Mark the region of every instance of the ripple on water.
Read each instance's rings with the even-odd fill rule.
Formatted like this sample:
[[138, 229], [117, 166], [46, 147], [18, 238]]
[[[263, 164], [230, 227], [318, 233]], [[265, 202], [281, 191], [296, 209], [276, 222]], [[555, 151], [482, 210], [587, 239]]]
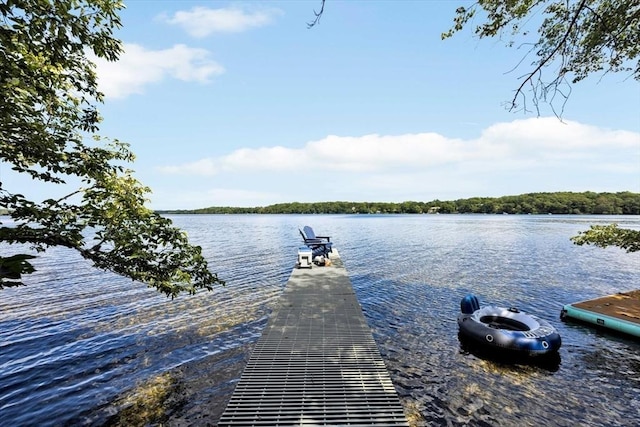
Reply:
[[[428, 215], [400, 216], [353, 215], [345, 216], [176, 216], [174, 221], [186, 230], [227, 285], [206, 293], [171, 300], [144, 286], [92, 268], [85, 260], [67, 250], [55, 249], [36, 259], [37, 270], [25, 288], [4, 290], [0, 302], [0, 417], [14, 425], [125, 425], [135, 398], [151, 407], [151, 391], [165, 388], [166, 394], [157, 394], [165, 419], [177, 424], [216, 423], [250, 353], [293, 267], [300, 240], [298, 229], [307, 224], [332, 237], [344, 261], [358, 297], [412, 425], [628, 425], [640, 417], [640, 343], [557, 320], [563, 304], [636, 287], [640, 280], [640, 258], [635, 254], [572, 245], [568, 238], [592, 223], [607, 223], [604, 217]], [[476, 294], [482, 303], [517, 307], [546, 319], [559, 329], [563, 339], [559, 364], [555, 369], [485, 360], [459, 346], [456, 318], [461, 298], [470, 291]], [[638, 217], [616, 217], [616, 222], [640, 229]]]

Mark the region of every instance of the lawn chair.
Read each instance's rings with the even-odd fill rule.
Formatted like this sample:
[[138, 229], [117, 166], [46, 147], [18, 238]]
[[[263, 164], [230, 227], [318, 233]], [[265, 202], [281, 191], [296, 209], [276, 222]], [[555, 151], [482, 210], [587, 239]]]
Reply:
[[317, 241], [321, 241], [330, 242], [330, 237], [328, 236], [316, 236], [312, 227], [308, 226], [303, 227], [303, 232], [306, 237], [304, 238], [307, 239]]
[[301, 230], [299, 230], [304, 242], [308, 247], [312, 249], [314, 259], [317, 255], [327, 256], [332, 250], [332, 246], [333, 242], [330, 242], [330, 236], [316, 236], [313, 230], [310, 226], [306, 226]]

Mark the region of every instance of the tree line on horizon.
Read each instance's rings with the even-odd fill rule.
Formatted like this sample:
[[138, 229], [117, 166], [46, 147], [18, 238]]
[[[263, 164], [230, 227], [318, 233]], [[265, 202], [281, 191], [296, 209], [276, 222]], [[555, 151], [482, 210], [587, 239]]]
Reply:
[[191, 210], [157, 210], [158, 214], [427, 214], [432, 213], [455, 214], [590, 214], [617, 215], [640, 215], [640, 193], [626, 192], [608, 193], [584, 192], [580, 193], [570, 192], [544, 192], [500, 197], [477, 197], [447, 201], [435, 200], [427, 202], [407, 201], [399, 203], [387, 202], [350, 202], [346, 201], [324, 202], [296, 202], [275, 204], [262, 207], [240, 207], [216, 206]]

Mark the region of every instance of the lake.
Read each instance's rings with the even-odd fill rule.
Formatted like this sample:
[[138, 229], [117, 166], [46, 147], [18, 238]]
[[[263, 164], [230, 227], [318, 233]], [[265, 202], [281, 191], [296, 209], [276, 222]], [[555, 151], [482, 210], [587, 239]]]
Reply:
[[[505, 425], [610, 426], [636, 425], [640, 415], [640, 342], [558, 320], [563, 304], [640, 288], [640, 253], [575, 245], [568, 239], [593, 224], [617, 223], [622, 227], [640, 229], [640, 216], [470, 215], [180, 215], [170, 217], [202, 248], [213, 270], [228, 283], [223, 288], [170, 300], [143, 285], [94, 268], [72, 251], [55, 248], [35, 260], [37, 272], [26, 278], [28, 286], [0, 291], [0, 424], [4, 426], [113, 425], [143, 425], [151, 419], [173, 426], [215, 425], [294, 266], [301, 239], [297, 229], [310, 224], [319, 235], [330, 235], [344, 262], [357, 295], [411, 424], [489, 426]], [[555, 366], [513, 365], [485, 359], [460, 347], [456, 320], [462, 297], [471, 291], [482, 303], [516, 307], [549, 321], [563, 336], [559, 362]], [[18, 249], [0, 245], [3, 254]]]

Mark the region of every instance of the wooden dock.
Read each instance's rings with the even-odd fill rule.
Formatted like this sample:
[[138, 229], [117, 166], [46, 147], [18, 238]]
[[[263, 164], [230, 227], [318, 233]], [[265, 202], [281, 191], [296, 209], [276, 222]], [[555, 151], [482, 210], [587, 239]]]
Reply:
[[561, 312], [561, 319], [572, 319], [591, 324], [601, 328], [623, 333], [640, 339], [640, 290], [634, 290], [636, 291], [624, 292], [595, 299], [565, 305]]
[[308, 269], [294, 268], [282, 295], [252, 353], [239, 382], [219, 422], [218, 426], [408, 426], [403, 409], [357, 299], [343, 264], [334, 248], [330, 258], [330, 265]]

